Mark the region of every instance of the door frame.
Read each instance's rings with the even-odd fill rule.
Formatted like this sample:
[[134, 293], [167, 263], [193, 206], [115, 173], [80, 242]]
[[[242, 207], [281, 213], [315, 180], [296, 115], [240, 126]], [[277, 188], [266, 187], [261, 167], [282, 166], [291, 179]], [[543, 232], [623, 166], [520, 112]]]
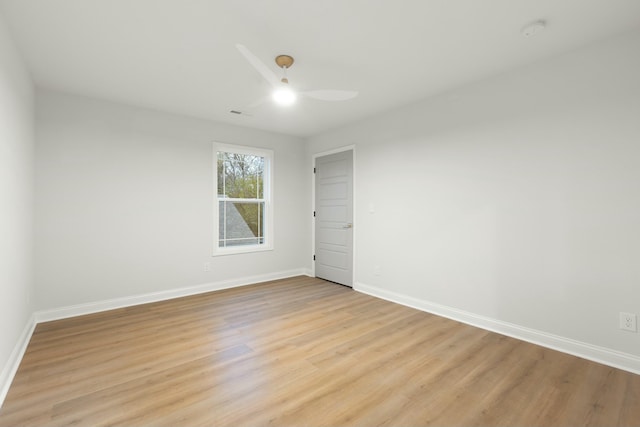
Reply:
[[312, 206], [311, 219], [311, 239], [310, 258], [312, 261], [311, 276], [316, 278], [315, 269], [315, 260], [313, 260], [315, 252], [316, 237], [315, 228], [315, 218], [312, 213], [316, 211], [315, 170], [316, 158], [347, 151], [352, 151], [352, 198], [353, 228], [352, 235], [353, 239], [352, 256], [351, 262], [352, 266], [352, 287], [355, 288], [356, 268], [355, 260], [356, 258], [356, 230], [357, 224], [356, 220], [357, 216], [355, 200], [356, 200], [356, 145], [349, 145], [317, 153], [312, 155], [312, 164], [310, 169], [312, 178], [311, 181]]

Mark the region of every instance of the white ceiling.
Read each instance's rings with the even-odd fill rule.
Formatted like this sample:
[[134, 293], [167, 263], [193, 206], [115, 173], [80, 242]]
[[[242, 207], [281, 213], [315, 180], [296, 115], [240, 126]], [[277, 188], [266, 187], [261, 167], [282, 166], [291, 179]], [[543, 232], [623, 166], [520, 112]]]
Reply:
[[[640, 27], [640, 0], [184, 0], [0, 0], [0, 10], [38, 86], [181, 114], [301, 136], [309, 136], [471, 82], [620, 33]], [[361, 93], [357, 99], [341, 102], [325, 102], [304, 98], [288, 109], [266, 102], [255, 108], [248, 107], [269, 94], [269, 86], [236, 50], [235, 43], [242, 43], [277, 72], [273, 57], [283, 53], [294, 56], [296, 62], [288, 74], [292, 85], [299, 89], [353, 89]], [[528, 39], [519, 33], [524, 25], [539, 19], [547, 20], [547, 31]], [[228, 113], [232, 108], [252, 114], [239, 116]]]

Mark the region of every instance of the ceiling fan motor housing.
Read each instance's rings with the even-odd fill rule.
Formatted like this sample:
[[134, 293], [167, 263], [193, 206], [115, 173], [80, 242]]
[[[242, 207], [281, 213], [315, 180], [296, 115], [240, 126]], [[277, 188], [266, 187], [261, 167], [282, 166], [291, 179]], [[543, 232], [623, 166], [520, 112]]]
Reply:
[[294, 58], [288, 55], [280, 55], [275, 58], [275, 61], [279, 68], [290, 68], [294, 62]]

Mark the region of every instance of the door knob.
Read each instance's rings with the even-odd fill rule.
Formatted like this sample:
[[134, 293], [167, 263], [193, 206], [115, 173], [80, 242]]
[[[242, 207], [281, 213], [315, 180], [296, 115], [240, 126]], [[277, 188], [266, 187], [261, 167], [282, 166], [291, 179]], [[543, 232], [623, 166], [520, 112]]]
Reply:
[[345, 229], [349, 229], [353, 227], [353, 224], [351, 223], [347, 223], [346, 225], [341, 228]]

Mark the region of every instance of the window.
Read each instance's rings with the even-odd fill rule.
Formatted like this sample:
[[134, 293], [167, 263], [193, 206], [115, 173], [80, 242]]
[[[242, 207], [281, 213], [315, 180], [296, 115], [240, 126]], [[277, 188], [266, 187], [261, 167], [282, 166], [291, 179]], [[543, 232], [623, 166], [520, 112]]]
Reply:
[[272, 249], [273, 235], [272, 231], [271, 170], [273, 154], [268, 150], [218, 144], [216, 148], [216, 205], [214, 217], [216, 217], [214, 254], [219, 255]]

